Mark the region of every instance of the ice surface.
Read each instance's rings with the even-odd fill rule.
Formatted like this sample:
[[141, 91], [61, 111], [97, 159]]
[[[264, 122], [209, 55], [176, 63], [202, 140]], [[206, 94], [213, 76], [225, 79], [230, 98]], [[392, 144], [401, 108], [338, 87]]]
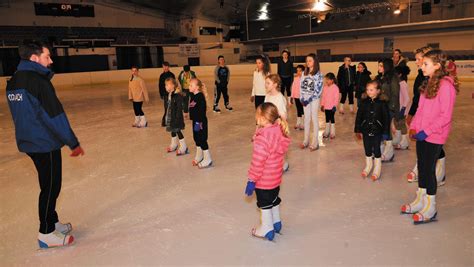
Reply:
[[[251, 137], [255, 128], [253, 104], [249, 102], [252, 78], [248, 77], [232, 77], [229, 91], [234, 112], [223, 111], [219, 115], [209, 110], [209, 143], [215, 167], [201, 171], [191, 165], [195, 150], [189, 121], [184, 134], [192, 154], [180, 157], [164, 152], [170, 140], [169, 134], [160, 126], [163, 107], [154, 81], [147, 83], [151, 92], [151, 103], [143, 106], [150, 125], [145, 129], [132, 128], [133, 116], [132, 105], [127, 100], [127, 84], [114, 84], [58, 89], [58, 94], [86, 153], [82, 158], [69, 158], [69, 148], [63, 148], [63, 187], [58, 203], [60, 220], [73, 223], [76, 242], [72, 247], [38, 251], [36, 239], [38, 225], [37, 212], [38, 184], [34, 167], [30, 159], [17, 151], [11, 117], [4, 97], [0, 98], [0, 266], [23, 265], [128, 265], [269, 265], [418, 265], [473, 266], [473, 261], [473, 140], [472, 115], [474, 111], [471, 95], [474, 83], [464, 82], [456, 103], [452, 135], [445, 147], [447, 155], [447, 184], [438, 191], [438, 222], [419, 226], [413, 226], [410, 216], [399, 214], [400, 205], [412, 200], [417, 186], [406, 182], [405, 175], [414, 165], [415, 153], [413, 142], [409, 151], [397, 151], [394, 163], [383, 164], [382, 179], [378, 182], [361, 179], [359, 175], [364, 163], [363, 147], [352, 137], [354, 114], [336, 115], [337, 138], [328, 142], [316, 152], [301, 151], [298, 147], [303, 137], [302, 131], [291, 131], [292, 142], [289, 155], [290, 171], [285, 174], [281, 190], [282, 203], [283, 235], [277, 235], [273, 243], [250, 237], [251, 228], [258, 222], [255, 200], [243, 197], [251, 154]], [[290, 110], [290, 125], [294, 125], [296, 112], [294, 106]], [[323, 114], [320, 114], [320, 126], [324, 129]]]

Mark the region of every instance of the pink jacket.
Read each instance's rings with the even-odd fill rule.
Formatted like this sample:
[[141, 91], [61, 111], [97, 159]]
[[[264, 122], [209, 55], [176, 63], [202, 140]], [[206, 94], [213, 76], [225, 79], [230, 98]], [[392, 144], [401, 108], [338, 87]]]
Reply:
[[401, 81], [400, 84], [400, 98], [399, 102], [400, 104], [400, 108], [401, 110], [404, 106], [406, 108], [405, 115], [408, 114], [409, 108], [408, 106], [410, 101], [408, 93], [408, 85], [406, 81]]
[[300, 76], [295, 76], [293, 81], [292, 86], [291, 97], [297, 99], [301, 98], [300, 97]]
[[320, 105], [324, 107], [325, 110], [330, 110], [334, 108], [339, 102], [340, 95], [338, 85], [334, 84], [330, 86], [324, 86]]
[[416, 131], [417, 133], [423, 130], [428, 136], [426, 140], [428, 142], [436, 144], [445, 144], [451, 129], [452, 116], [456, 95], [456, 91], [454, 87], [454, 83], [452, 78], [446, 75], [440, 82], [440, 87], [437, 95], [431, 99], [427, 99], [423, 93], [420, 97], [418, 109], [411, 123], [410, 128]]
[[248, 178], [256, 183], [256, 188], [269, 190], [278, 187], [281, 183], [283, 171], [284, 157], [288, 149], [290, 143], [290, 139], [284, 136], [278, 123], [275, 124], [268, 127], [260, 128], [256, 131], [253, 142], [253, 152], [251, 164], [248, 173]]

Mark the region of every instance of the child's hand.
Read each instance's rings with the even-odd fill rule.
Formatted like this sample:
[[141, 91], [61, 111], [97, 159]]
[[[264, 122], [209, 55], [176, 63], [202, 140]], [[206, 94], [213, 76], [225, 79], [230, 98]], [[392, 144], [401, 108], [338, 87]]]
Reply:
[[185, 119], [189, 119], [189, 113], [184, 113], [184, 117]]
[[202, 122], [195, 122], [194, 127], [193, 125], [193, 130], [194, 132], [198, 132], [203, 129], [203, 126]]
[[251, 96], [250, 99], [251, 102], [254, 102], [255, 100], [255, 96]]
[[416, 135], [416, 130], [412, 129], [410, 129], [409, 132], [409, 136], [412, 141], [416, 141], [416, 138], [415, 140], [414, 135]]
[[324, 106], [321, 106], [321, 112], [322, 112], [326, 111], [324, 110]]
[[356, 133], [355, 135], [358, 140], [362, 140], [362, 133]]
[[250, 180], [248, 180], [245, 191], [245, 193], [247, 196], [251, 196], [253, 193], [255, 189], [255, 182], [254, 182]]
[[423, 130], [419, 132], [414, 135], [413, 134], [413, 138], [417, 140], [418, 141], [422, 141], [426, 140], [426, 139], [428, 136]]
[[291, 105], [294, 104], [294, 98], [290, 98], [290, 103]]
[[84, 150], [80, 147], [82, 146], [79, 146], [75, 148], [70, 155], [72, 157], [76, 157], [80, 155], [83, 156], [84, 154]]

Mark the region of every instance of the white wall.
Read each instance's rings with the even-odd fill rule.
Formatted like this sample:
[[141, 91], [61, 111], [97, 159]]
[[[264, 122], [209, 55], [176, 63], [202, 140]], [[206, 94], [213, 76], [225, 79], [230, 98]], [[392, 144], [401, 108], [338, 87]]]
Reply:
[[[112, 27], [135, 28], [164, 28], [164, 18], [157, 15], [153, 16], [141, 14], [139, 9], [134, 9], [138, 12], [129, 11], [100, 5], [94, 5], [95, 13], [95, 17], [91, 18], [87, 17], [76, 18], [76, 17], [35, 16], [33, 1], [16, 0], [10, 1], [10, 7], [0, 7], [0, 25], [5, 26], [9, 25], [14, 26], [55, 26], [86, 27]], [[56, 3], [69, 3], [76, 4], [80, 1], [59, 1], [45, 1]], [[92, 3], [82, 3], [92, 5]]]

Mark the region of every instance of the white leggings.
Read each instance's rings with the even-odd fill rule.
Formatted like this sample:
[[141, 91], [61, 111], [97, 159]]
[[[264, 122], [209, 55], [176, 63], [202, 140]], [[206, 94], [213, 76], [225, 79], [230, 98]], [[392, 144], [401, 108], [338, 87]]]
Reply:
[[[304, 139], [303, 143], [306, 145], [310, 144], [311, 146], [316, 147], [319, 143], [318, 136], [319, 130], [319, 126], [318, 115], [320, 103], [320, 99], [316, 99], [304, 107]], [[309, 143], [310, 133], [310, 126], [311, 120], [313, 123], [313, 136], [311, 144]]]

